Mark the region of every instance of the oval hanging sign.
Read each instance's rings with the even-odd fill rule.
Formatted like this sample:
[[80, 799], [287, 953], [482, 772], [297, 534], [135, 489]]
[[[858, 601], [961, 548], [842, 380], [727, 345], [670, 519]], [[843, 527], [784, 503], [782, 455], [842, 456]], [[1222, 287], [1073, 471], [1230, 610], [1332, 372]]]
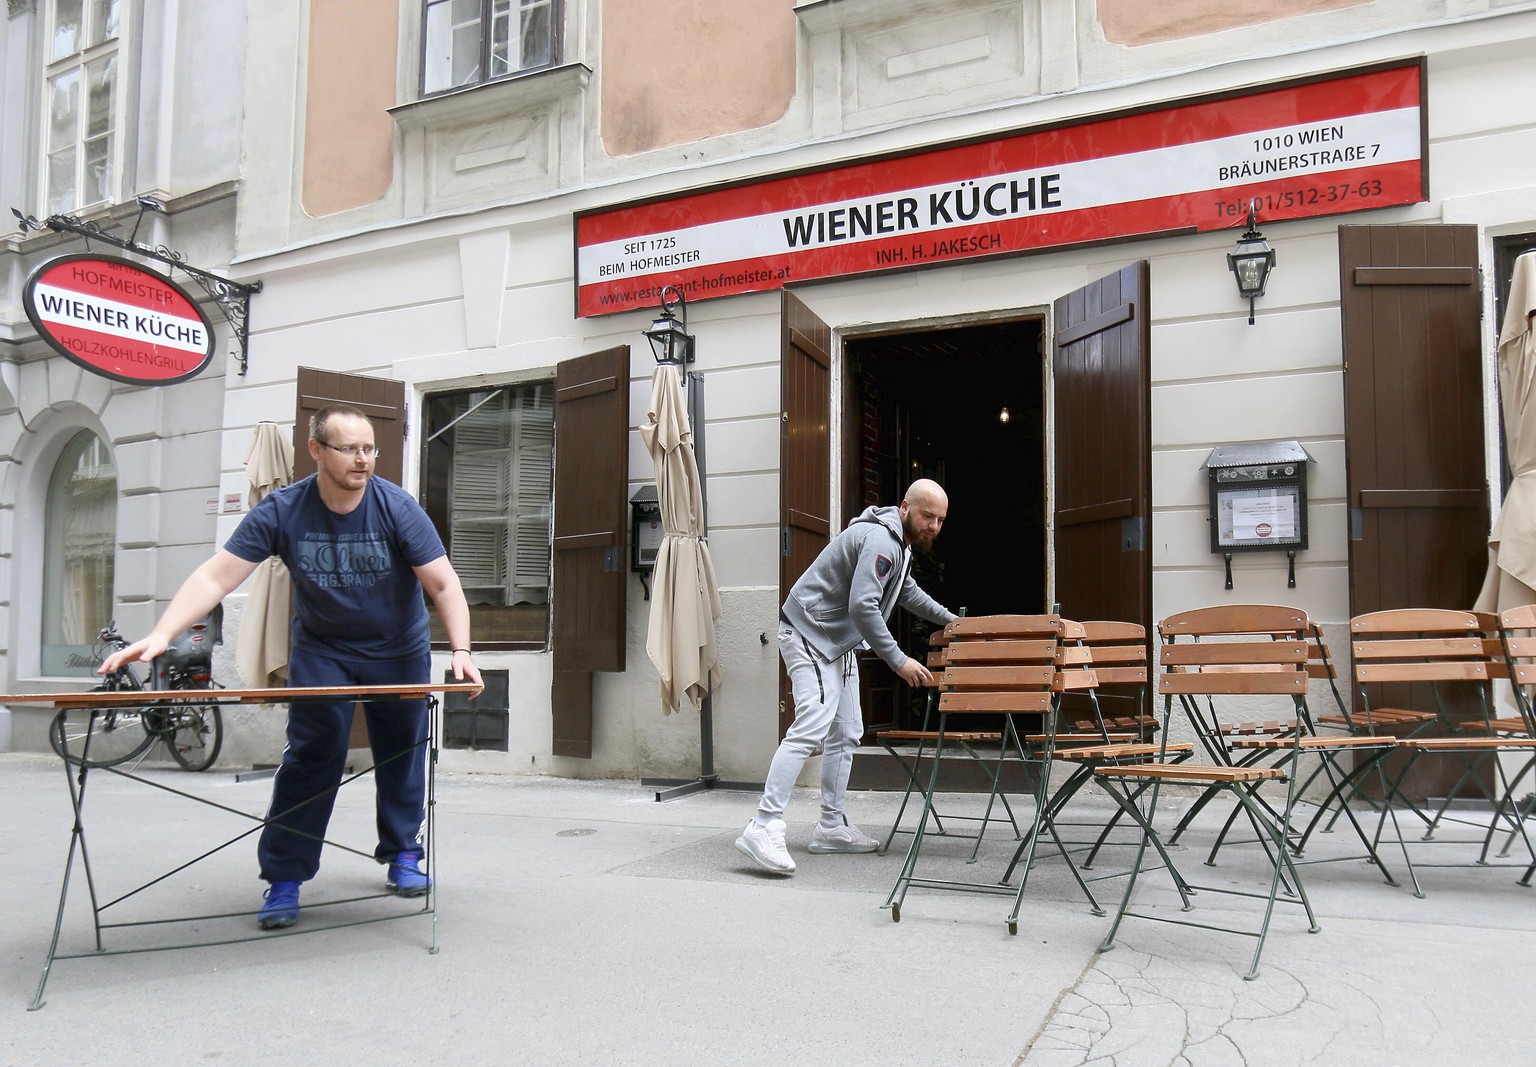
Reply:
[[60, 354], [88, 370], [119, 382], [156, 386], [172, 384], [192, 378], [208, 365], [214, 348], [214, 333], [210, 320], [186, 291], [166, 277], [125, 259], [108, 255], [76, 254], [52, 260], [35, 271], [26, 284], [23, 295], [26, 314], [43, 339]]

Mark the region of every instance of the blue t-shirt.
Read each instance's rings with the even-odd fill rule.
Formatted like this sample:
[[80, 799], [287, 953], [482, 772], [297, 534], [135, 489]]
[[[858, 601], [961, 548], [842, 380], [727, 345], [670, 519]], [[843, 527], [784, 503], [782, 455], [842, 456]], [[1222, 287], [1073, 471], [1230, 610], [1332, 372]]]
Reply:
[[246, 515], [224, 547], [237, 557], [254, 563], [276, 554], [291, 572], [293, 587], [292, 639], [296, 647], [306, 647], [325, 655], [376, 660], [418, 656], [430, 648], [428, 617], [421, 586], [412, 569], [445, 555], [445, 547], [423, 508], [401, 488], [376, 476], [369, 479], [362, 502], [348, 515], [335, 514], [321, 500], [314, 474], [266, 496]]

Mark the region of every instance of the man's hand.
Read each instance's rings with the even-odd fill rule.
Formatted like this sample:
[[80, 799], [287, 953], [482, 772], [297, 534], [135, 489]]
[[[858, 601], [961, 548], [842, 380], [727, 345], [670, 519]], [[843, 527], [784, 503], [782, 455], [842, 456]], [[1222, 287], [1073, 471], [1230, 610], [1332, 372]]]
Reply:
[[463, 649], [456, 649], [452, 656], [452, 669], [455, 681], [461, 683], [467, 681], [482, 687], [470, 695], [469, 699], [473, 700], [478, 697], [483, 690], [483, 682], [479, 669], [472, 661], [470, 651]]
[[111, 674], [129, 661], [148, 662], [164, 652], [168, 646], [168, 640], [155, 634], [133, 643], [107, 657], [97, 669], [96, 673], [100, 675]]
[[916, 660], [909, 657], [897, 672], [898, 676], [910, 686], [915, 687], [931, 686], [935, 684], [933, 675], [925, 666]]

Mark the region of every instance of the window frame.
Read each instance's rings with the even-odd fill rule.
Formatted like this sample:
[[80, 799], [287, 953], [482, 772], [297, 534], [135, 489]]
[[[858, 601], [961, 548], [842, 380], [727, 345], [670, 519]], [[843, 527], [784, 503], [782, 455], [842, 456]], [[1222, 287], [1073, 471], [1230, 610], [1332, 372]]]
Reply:
[[[545, 572], [542, 634], [536, 639], [520, 639], [488, 636], [494, 631], [483, 622], [488, 614], [515, 611], [519, 604], [470, 604], [473, 641], [476, 650], [549, 652], [551, 648], [554, 592], [553, 543], [555, 496], [555, 469], [554, 438], [556, 413], [554, 376], [488, 383], [482, 385], [424, 391], [421, 397], [423, 419], [418, 498], [439, 532], [452, 562], [454, 555], [454, 444], [451, 429], [466, 413], [448, 417], [441, 407], [457, 398], [493, 397], [504, 392], [514, 398], [524, 391], [543, 390], [548, 409], [548, 484], [544, 498]], [[502, 562], [505, 588], [515, 590], [516, 551], [508, 551]], [[439, 644], [441, 624], [434, 608], [429, 604], [434, 632], [433, 645]], [[467, 592], [475, 584], [468, 581], [460, 562], [454, 565]], [[510, 501], [508, 506], [509, 534], [514, 530]], [[515, 446], [508, 446], [509, 460], [515, 460]], [[509, 488], [517, 480], [509, 471]], [[514, 413], [510, 406], [503, 409], [511, 417]]]
[[[127, 0], [107, 0], [115, 10], [116, 24], [114, 33], [101, 32], [101, 40], [90, 42], [95, 29], [91, 24], [97, 13], [95, 0], [80, 0], [81, 19], [76, 49], [56, 59], [53, 51], [60, 0], [44, 0], [42, 42], [42, 86], [37, 160], [38, 202], [44, 216], [55, 214], [81, 215], [119, 203], [124, 185], [127, 60], [130, 19], [134, 5]], [[58, 79], [73, 72], [79, 76], [71, 147], [74, 155], [70, 205], [54, 206], [52, 181], [54, 146], [52, 142], [54, 86]], [[105, 62], [114, 66], [105, 132], [93, 133], [90, 129], [90, 73]], [[104, 160], [108, 176], [99, 198], [94, 195], [98, 184], [89, 181], [88, 144], [96, 139], [105, 139], [108, 145]], [[86, 189], [92, 189], [92, 198], [86, 199]]]
[[[44, 486], [43, 547], [38, 622], [39, 671], [44, 676], [91, 677], [97, 665], [94, 656], [96, 634], [113, 619], [114, 607], [119, 474], [109, 441], [93, 429], [81, 426], [69, 433], [51, 465]], [[95, 450], [102, 478], [110, 477], [110, 483], [96, 494], [106, 505], [96, 516], [110, 524], [110, 530], [105, 530], [106, 553], [84, 558], [102, 564], [100, 572], [77, 583], [86, 593], [104, 601], [103, 617], [90, 620], [80, 641], [67, 642], [63, 616], [69, 583], [70, 521], [87, 517], [78, 497], [55, 500], [62, 483], [73, 482], [85, 458]], [[58, 625], [60, 640], [55, 641], [49, 627]], [[66, 472], [66, 461], [73, 466]], [[60, 505], [70, 505], [61, 512]]]
[[[428, 49], [431, 38], [429, 21], [434, 9], [453, 4], [456, 0], [423, 0], [421, 10], [417, 87], [422, 100], [510, 79], [536, 71], [546, 70], [559, 66], [564, 60], [566, 0], [507, 0], [513, 7], [508, 14], [521, 17], [525, 5], [548, 8], [550, 29], [549, 55], [547, 61], [534, 65], [516, 67], [502, 74], [478, 77], [460, 84], [452, 84], [439, 88], [428, 88]], [[493, 5], [497, 0], [478, 0], [480, 8], [478, 19], [480, 29], [479, 70], [483, 72], [491, 68], [495, 16]]]

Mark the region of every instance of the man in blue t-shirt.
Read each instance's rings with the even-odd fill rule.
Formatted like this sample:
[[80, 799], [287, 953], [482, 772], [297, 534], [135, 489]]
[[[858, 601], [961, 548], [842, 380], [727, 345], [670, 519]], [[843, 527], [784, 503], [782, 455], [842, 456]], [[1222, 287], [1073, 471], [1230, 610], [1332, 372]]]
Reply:
[[[431, 522], [419, 504], [398, 486], [372, 476], [377, 450], [371, 421], [357, 408], [337, 405], [323, 408], [311, 418], [308, 446], [317, 473], [268, 495], [253, 508], [223, 547], [184, 582], [149, 636], [106, 659], [98, 671], [107, 674], [129, 660], [148, 661], [164, 651], [174, 636], [211, 610], [270, 556], [280, 556], [293, 578], [293, 613], [287, 682], [293, 687], [424, 684], [430, 681], [429, 623], [422, 592], [431, 598], [447, 633], [455, 680], [482, 683], [471, 657], [469, 611], [460, 581]], [[261, 877], [270, 884], [256, 919], [262, 929], [288, 927], [299, 918], [299, 886], [317, 874], [325, 833], [344, 768], [354, 701], [293, 703], [289, 711], [286, 745], [258, 850]], [[427, 893], [432, 881], [422, 869], [428, 720], [426, 701], [385, 700], [364, 704], [375, 767], [379, 863], [388, 863], [387, 884], [403, 897]]]

